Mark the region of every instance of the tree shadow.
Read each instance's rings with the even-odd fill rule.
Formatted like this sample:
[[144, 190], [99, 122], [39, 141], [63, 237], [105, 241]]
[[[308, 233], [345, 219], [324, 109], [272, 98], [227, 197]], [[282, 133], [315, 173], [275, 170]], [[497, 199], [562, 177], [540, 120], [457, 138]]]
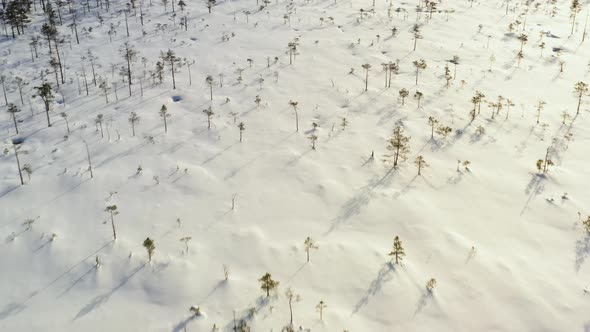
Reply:
[[414, 317], [415, 316], [423, 310], [426, 306], [428, 304], [428, 300], [433, 298], [433, 294], [431, 291], [425, 290], [422, 293], [422, 294], [416, 304], [416, 309], [414, 313]]
[[415, 175], [400, 191], [396, 192], [393, 196], [394, 199], [397, 199], [402, 195], [406, 193], [411, 189], [413, 188], [412, 185], [414, 181], [418, 178], [418, 175]]
[[189, 316], [191, 317], [186, 318], [178, 323], [172, 330], [172, 332], [178, 332], [185, 331], [186, 327], [191, 321], [195, 320], [197, 316], [193, 315]]
[[543, 182], [547, 177], [543, 174], [533, 174], [532, 177], [526, 187], [525, 192], [528, 196], [524, 206], [520, 214], [522, 216], [528, 207], [530, 203], [534, 197], [540, 194], [544, 191], [544, 187]]
[[57, 296], [57, 299], [61, 298], [63, 296], [71, 290], [77, 283], [81, 281], [89, 274], [97, 269], [97, 267], [98, 266], [94, 265], [92, 267], [83, 274], [77, 279], [67, 288], [61, 293]]
[[383, 265], [379, 271], [375, 279], [370, 283], [369, 288], [365, 292], [364, 296], [356, 303], [351, 315], [355, 314], [363, 307], [369, 302], [370, 298], [376, 295], [381, 289], [383, 285], [387, 282], [392, 279], [391, 273], [395, 271], [395, 266], [390, 262]]
[[372, 178], [369, 183], [360, 189], [360, 191], [342, 205], [339, 214], [330, 222], [332, 223], [329, 229], [323, 234], [325, 235], [329, 234], [342, 224], [354, 216], [359, 214], [361, 209], [365, 206], [368, 205], [376, 188], [381, 185], [385, 184], [388, 179], [389, 181], [395, 169], [392, 166], [382, 177], [377, 176]]
[[576, 272], [578, 272], [588, 256], [590, 255], [590, 234], [586, 234], [584, 238], [577, 241], [576, 240], [575, 252], [576, 250], [575, 264], [575, 268]]
[[125, 276], [119, 283], [108, 292], [104, 294], [98, 296], [93, 299], [86, 305], [82, 308], [80, 310], [72, 320], [72, 322], [88, 314], [102, 305], [109, 301], [110, 297], [121, 288], [126, 285], [128, 281], [132, 278], [140, 271], [145, 267], [147, 263], [143, 263], [132, 271], [129, 275]]

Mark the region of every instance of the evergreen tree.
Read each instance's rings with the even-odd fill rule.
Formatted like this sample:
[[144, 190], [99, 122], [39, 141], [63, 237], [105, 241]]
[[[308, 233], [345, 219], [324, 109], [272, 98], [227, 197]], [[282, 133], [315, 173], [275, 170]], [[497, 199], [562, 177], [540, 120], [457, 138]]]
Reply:
[[166, 106], [164, 105], [163, 104], [159, 112], [160, 115], [163, 119], [165, 127], [165, 133], [167, 133], [167, 118], [171, 117], [171, 116], [168, 112], [168, 110]]
[[174, 65], [179, 63], [181, 59], [175, 55], [175, 54], [171, 49], [167, 49], [169, 50], [164, 54], [163, 53], [162, 59], [168, 63], [170, 65], [173, 83], [173, 89], [176, 89], [175, 82], [175, 69]]
[[148, 259], [150, 263], [154, 252], [156, 247], [154, 241], [148, 237], [144, 240], [143, 245], [146, 249], [148, 254]]
[[397, 235], [394, 239], [393, 249], [392, 250], [389, 254], [389, 256], [392, 256], [392, 259], [395, 258], [395, 264], [399, 264], [399, 263], [403, 258], [405, 255], [405, 251], [402, 245], [402, 243], [398, 236]]
[[12, 103], [9, 103], [7, 109], [8, 113], [9, 112], [12, 119], [13, 120], [16, 132], [16, 134], [19, 134], [18, 126], [17, 122], [16, 113], [20, 112], [21, 111], [17, 106]]
[[36, 91], [35, 98], [37, 96], [41, 98], [44, 103], [47, 119], [48, 127], [51, 127], [51, 123], [49, 115], [50, 105], [54, 98], [51, 85], [49, 83], [45, 82], [40, 86], [34, 88], [38, 91]]
[[394, 128], [393, 132], [393, 136], [387, 141], [387, 149], [393, 153], [393, 154], [386, 157], [393, 157], [393, 168], [397, 168], [399, 162], [407, 159], [407, 155], [409, 152], [409, 143], [410, 137], [404, 135], [404, 129], [399, 125]]
[[273, 280], [270, 274], [266, 273], [258, 280], [261, 284], [261, 288], [265, 293], [266, 291], [266, 296], [269, 297], [270, 296], [270, 292], [274, 290], [278, 287], [279, 283], [278, 281]]

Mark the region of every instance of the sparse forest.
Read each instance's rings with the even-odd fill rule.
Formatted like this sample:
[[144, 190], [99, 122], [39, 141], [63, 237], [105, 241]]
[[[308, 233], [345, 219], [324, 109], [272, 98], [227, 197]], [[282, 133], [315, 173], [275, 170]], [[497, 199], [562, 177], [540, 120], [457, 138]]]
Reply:
[[[2, 0], [0, 7], [0, 258], [0, 329], [8, 331], [165, 331], [169, 332], [338, 331], [450, 331], [466, 325], [473, 331], [578, 331], [590, 329], [587, 306], [590, 293], [590, 199], [587, 192], [590, 126], [590, 2], [579, 0], [419, 0], [411, 2], [381, 1], [258, 0], [245, 2], [152, 0]], [[395, 307], [395, 316], [384, 312]]]

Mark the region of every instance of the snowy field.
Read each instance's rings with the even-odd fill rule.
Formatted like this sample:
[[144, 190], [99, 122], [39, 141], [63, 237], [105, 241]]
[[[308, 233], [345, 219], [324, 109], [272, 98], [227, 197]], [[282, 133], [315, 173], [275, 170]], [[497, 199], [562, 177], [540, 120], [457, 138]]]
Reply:
[[[223, 331], [278, 331], [290, 326], [289, 288], [292, 294], [293, 331], [389, 332], [394, 331], [590, 331], [590, 233], [581, 222], [590, 216], [590, 98], [583, 91], [580, 106], [573, 86], [578, 82], [590, 82], [590, 36], [584, 36], [590, 2], [583, 0], [572, 29], [571, 1], [489, 1], [441, 0], [431, 14], [424, 2], [324, 0], [271, 1], [218, 1], [209, 12], [205, 1], [186, 1], [186, 7], [154, 0], [128, 6], [117, 0], [106, 10], [106, 2], [74, 3], [78, 44], [67, 3], [61, 3], [58, 45], [63, 75], [48, 62], [57, 55], [53, 40], [51, 56], [41, 27], [47, 20], [38, 1], [23, 35], [0, 37], [0, 73], [5, 77], [6, 99], [22, 111], [16, 114], [19, 136], [4, 100], [0, 99], [0, 300], [0, 331], [140, 331], [144, 332]], [[408, 150], [395, 168], [388, 144], [395, 127], [403, 128]], [[48, 126], [44, 102], [35, 95], [44, 80], [53, 87]], [[267, 272], [279, 283], [267, 298], [258, 280]], [[397, 235], [406, 253], [399, 265], [389, 254]], [[129, 93], [127, 63], [121, 50], [126, 42], [137, 53], [129, 64], [132, 80]], [[170, 62], [159, 57], [170, 49], [176, 57], [173, 87]], [[24, 178], [21, 186], [12, 138], [19, 137], [18, 155]], [[148, 236], [156, 244], [151, 262], [143, 243]], [[314, 240], [308, 263], [304, 243], [307, 236]], [[40, 36], [36, 57], [30, 43], [33, 36]], [[22, 103], [15, 77], [24, 78]], [[427, 163], [418, 176], [417, 156]], [[160, 84], [156, 62], [164, 63]], [[434, 277], [436, 285], [428, 291], [426, 283]], [[131, 126], [132, 111], [140, 118]], [[168, 118], [159, 113], [165, 104]], [[325, 304], [320, 320], [319, 301]], [[199, 316], [188, 309], [199, 306]]]

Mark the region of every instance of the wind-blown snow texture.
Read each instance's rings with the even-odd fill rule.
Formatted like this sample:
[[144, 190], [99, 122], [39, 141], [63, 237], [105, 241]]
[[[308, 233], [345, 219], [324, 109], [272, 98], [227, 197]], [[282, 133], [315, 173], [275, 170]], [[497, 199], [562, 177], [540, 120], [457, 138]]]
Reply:
[[[26, 35], [14, 39], [2, 36], [0, 69], [9, 83], [15, 75], [32, 82], [25, 89], [25, 104], [18, 116], [23, 137], [19, 160], [33, 166], [33, 174], [20, 185], [10, 140], [15, 134], [12, 121], [3, 105], [0, 119], [2, 149], [9, 148], [0, 156], [0, 331], [232, 331], [234, 311], [237, 319], [245, 318], [252, 331], [279, 331], [289, 323], [288, 286], [302, 297], [294, 303], [294, 325], [312, 331], [590, 331], [590, 236], [583, 229], [577, 213], [590, 214], [590, 157], [589, 102], [585, 98], [577, 117], [573, 83], [589, 80], [590, 39], [580, 44], [589, 5], [585, 2], [574, 33], [570, 35], [569, 1], [556, 1], [557, 13], [544, 1], [530, 2], [525, 22], [508, 34], [508, 24], [525, 21], [525, 2], [512, 1], [506, 16], [505, 1], [443, 1], [429, 20], [427, 13], [416, 13], [416, 1], [394, 2], [388, 19], [388, 2], [376, 0], [374, 13], [360, 19], [360, 9], [371, 10], [371, 1], [294, 1], [289, 26], [282, 17], [288, 10], [289, 2], [274, 1], [261, 11], [255, 1], [219, 1], [209, 14], [204, 2], [187, 1], [188, 32], [178, 25], [183, 14], [177, 5], [173, 21], [170, 4], [144, 2], [145, 35], [132, 9], [127, 34], [120, 0], [112, 3], [110, 12], [97, 10], [91, 2], [92, 15], [81, 13], [79, 29], [81, 45], [72, 38], [60, 47], [66, 66], [66, 84], [61, 86], [50, 114], [54, 125], [48, 129], [40, 98], [31, 98], [41, 81], [40, 72], [49, 67], [46, 43], [39, 46], [39, 58], [31, 61], [28, 43], [44, 20], [38, 7]], [[143, 71], [154, 70], [160, 51], [173, 50], [181, 57], [194, 62], [190, 87], [187, 66], [181, 66], [174, 91], [168, 66], [161, 86], [143, 79], [143, 97], [138, 83]], [[405, 128], [410, 140], [410, 154], [397, 170], [381, 160], [388, 154], [385, 143], [397, 123]], [[82, 57], [90, 49], [97, 58], [97, 75], [117, 83], [117, 102], [111, 89], [108, 105], [93, 80], [87, 60], [85, 66], [90, 93], [87, 97], [82, 76]], [[126, 40], [140, 53], [134, 65], [131, 98], [117, 68], [125, 64], [118, 50]], [[257, 280], [267, 271], [280, 283], [277, 293], [266, 300]], [[402, 265], [391, 265], [389, 254], [394, 236], [400, 236], [407, 254]], [[436, 134], [430, 139], [429, 115], [454, 129], [446, 139]], [[399, 59], [400, 75], [393, 75], [391, 88], [385, 88], [382, 64]], [[444, 79], [444, 67], [456, 54], [460, 59], [457, 76], [448, 89]], [[489, 104], [501, 95], [515, 103], [506, 119], [506, 106], [492, 119]], [[472, 123], [471, 98], [477, 90], [487, 95], [480, 112]], [[535, 161], [544, 158], [547, 147], [554, 164], [546, 175], [537, 174]], [[118, 238], [114, 242], [105, 206], [117, 204], [119, 214], [115, 216]], [[303, 242], [308, 235], [320, 246], [306, 263]], [[141, 243], [148, 236], [155, 241], [155, 254], [150, 264]], [[427, 66], [416, 85], [413, 61], [425, 58]], [[422, 154], [430, 166], [418, 176], [413, 160]], [[142, 118], [132, 138], [128, 117], [133, 110]], [[67, 6], [63, 6], [62, 37], [71, 34]], [[529, 35], [519, 67], [516, 56], [520, 46], [517, 35]], [[299, 45], [291, 66], [286, 45], [297, 37]], [[413, 52], [412, 24], [419, 23], [422, 36]], [[167, 134], [158, 112], [163, 104], [170, 114]], [[94, 178], [87, 171], [85, 139], [92, 155]], [[18, 91], [8, 83], [8, 100], [20, 106]], [[98, 114], [104, 114], [104, 139], [93, 122]], [[295, 114], [289, 100], [298, 101], [299, 132], [295, 132]], [[364, 91], [364, 69], [360, 65], [369, 63], [369, 91]], [[322, 323], [315, 308], [321, 299], [327, 304]], [[536, 105], [540, 98], [546, 102], [538, 125]], [[402, 107], [398, 91], [404, 87], [411, 92]], [[211, 105], [213, 113], [211, 130], [203, 113]], [[424, 286], [433, 277], [438, 285], [430, 295]], [[203, 316], [191, 317], [190, 305], [200, 306]], [[417, 89], [424, 94], [420, 109], [413, 96]], [[117, 27], [111, 43], [107, 33], [112, 22]], [[71, 134], [58, 113], [67, 112]], [[205, 78], [212, 74], [213, 102]], [[243, 142], [239, 143], [238, 123], [244, 122]], [[191, 235], [188, 254], [180, 238]], [[317, 135], [316, 150], [312, 150], [308, 136]], [[229, 280], [224, 281], [223, 265], [230, 267]], [[471, 162], [457, 171], [457, 160]], [[38, 217], [29, 230], [22, 223]], [[101, 26], [95, 16], [99, 11], [105, 22]], [[262, 99], [259, 109], [253, 101], [258, 94]], [[570, 117], [562, 124], [562, 111], [567, 111]], [[559, 72], [559, 60], [565, 61], [564, 72]], [[45, 74], [54, 85], [54, 73]], [[248, 316], [249, 308], [256, 308], [256, 314]]]

